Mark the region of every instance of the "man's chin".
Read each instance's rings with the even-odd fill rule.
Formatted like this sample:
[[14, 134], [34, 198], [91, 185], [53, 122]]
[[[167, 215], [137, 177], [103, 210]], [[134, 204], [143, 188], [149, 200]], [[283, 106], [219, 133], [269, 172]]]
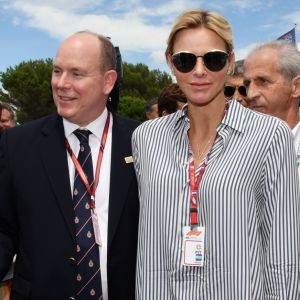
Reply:
[[255, 111], [262, 113], [267, 114], [267, 111], [262, 107], [255, 106], [250, 108], [253, 109]]

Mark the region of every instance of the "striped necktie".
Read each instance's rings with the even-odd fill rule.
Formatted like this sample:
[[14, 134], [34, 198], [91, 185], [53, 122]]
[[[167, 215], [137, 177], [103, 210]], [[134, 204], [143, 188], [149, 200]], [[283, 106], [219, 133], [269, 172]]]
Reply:
[[[90, 206], [90, 196], [76, 169], [75, 174], [73, 196], [75, 219], [76, 236], [77, 244], [76, 248], [77, 256], [78, 273], [76, 278], [78, 285], [77, 299], [85, 300], [90, 299], [102, 299], [102, 293], [100, 269], [99, 248], [95, 241]], [[80, 141], [80, 150], [77, 158], [88, 179], [90, 186], [92, 186], [94, 182], [93, 169], [91, 150], [88, 142], [90, 131], [78, 129], [73, 132]]]

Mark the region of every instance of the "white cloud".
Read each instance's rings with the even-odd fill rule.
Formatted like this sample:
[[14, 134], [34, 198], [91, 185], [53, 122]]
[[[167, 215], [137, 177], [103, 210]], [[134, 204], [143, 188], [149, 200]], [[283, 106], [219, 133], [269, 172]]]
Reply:
[[288, 21], [293, 25], [296, 23], [296, 24], [300, 24], [300, 10], [297, 10], [292, 13], [287, 15], [286, 15], [282, 17], [283, 20]]
[[[78, 31], [88, 29], [105, 35], [111, 37], [113, 43], [119, 46], [121, 50], [143, 52], [154, 52], [150, 57], [157, 63], [157, 51], [163, 51], [166, 46], [166, 40], [170, 29], [170, 25], [165, 25], [147, 24], [142, 17], [142, 14], [131, 15], [133, 14], [122, 14], [117, 17], [106, 15], [87, 14], [81, 15], [56, 8], [52, 6], [42, 5], [36, 5], [35, 2], [41, 1], [29, 1], [15, 2], [14, 7], [25, 16], [22, 22], [26, 25], [46, 32], [51, 36], [60, 40]], [[63, 0], [64, 5], [69, 5], [70, 0]], [[149, 15], [150, 11], [145, 14]], [[15, 24], [21, 24], [19, 22]]]
[[252, 49], [254, 49], [257, 44], [258, 43], [252, 43], [248, 45], [247, 46], [236, 50], [235, 53], [235, 59], [238, 60], [245, 59]]
[[157, 51], [153, 51], [150, 56], [152, 61], [156, 65], [160, 68], [168, 66], [167, 65], [166, 60], [164, 52], [164, 50], [159, 50]]
[[82, 16], [74, 14], [70, 14], [56, 9], [41, 6], [39, 7], [23, 6], [23, 10], [29, 17], [27, 22], [30, 27], [34, 27], [47, 32], [53, 37], [64, 38], [77, 31], [86, 29], [101, 33], [112, 38], [112, 42], [128, 50], [142, 51], [159, 49], [164, 45], [170, 27], [161, 27], [144, 24], [140, 19], [128, 18], [129, 17], [115, 19], [105, 15], [86, 15]]
[[268, 1], [264, 0], [265, 1], [259, 0], [231, 0], [226, 3], [228, 4], [234, 8], [236, 8], [240, 10], [256, 10], [262, 7], [271, 6], [272, 6], [272, 1]]
[[[209, 2], [202, 0], [180, 0], [162, 1], [160, 5], [154, 4], [150, 2], [139, 0], [111, 0], [109, 5], [100, 0], [0, 0], [1, 6], [12, 9], [17, 14], [12, 18], [15, 26], [26, 26], [35, 28], [46, 33], [52, 37], [61, 40], [77, 31], [88, 29], [111, 37], [113, 43], [119, 46], [122, 51], [145, 53], [149, 59], [149, 63], [160, 68], [167, 68], [164, 56], [164, 52], [168, 35], [175, 18], [181, 12], [186, 9], [196, 7], [211, 7], [218, 11], [228, 9], [244, 12], [258, 10], [272, 5], [274, 1], [268, 0], [234, 0]], [[255, 44], [251, 44], [246, 47], [236, 51], [236, 59], [243, 59], [249, 52]], [[282, 17], [300, 23], [300, 12], [298, 11], [284, 17]]]
[[169, 1], [162, 4], [153, 8], [149, 8], [139, 7], [136, 12], [138, 12], [145, 16], [162, 16], [166, 17], [171, 16], [173, 21], [174, 19], [174, 15], [177, 15], [184, 10], [191, 8], [199, 7], [205, 1], [183, 0], [172, 0], [174, 1]]
[[88, 9], [92, 7], [96, 7], [97, 5], [101, 4], [102, 0], [25, 0], [21, 1], [17, 0], [18, 1], [11, 1], [11, 6], [18, 10], [18, 9], [22, 10], [23, 7], [28, 5], [29, 6], [33, 7], [37, 6], [42, 6], [55, 8], [59, 8], [60, 10], [73, 11]]

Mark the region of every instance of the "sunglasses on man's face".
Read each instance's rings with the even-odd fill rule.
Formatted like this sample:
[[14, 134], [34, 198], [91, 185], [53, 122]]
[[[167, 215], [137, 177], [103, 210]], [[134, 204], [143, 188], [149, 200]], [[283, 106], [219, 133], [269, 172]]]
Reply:
[[201, 55], [197, 56], [194, 54], [186, 51], [178, 52], [172, 55], [172, 60], [173, 64], [177, 70], [183, 73], [187, 73], [193, 70], [196, 64], [199, 57], [201, 57], [205, 66], [208, 70], [213, 72], [217, 72], [223, 69], [226, 64], [227, 61], [229, 56], [226, 52], [219, 50], [213, 50]]
[[224, 93], [225, 97], [231, 98], [234, 94], [237, 88], [239, 93], [242, 96], [246, 97], [247, 95], [246, 91], [246, 87], [242, 85], [240, 86], [234, 86], [226, 85], [224, 88]]

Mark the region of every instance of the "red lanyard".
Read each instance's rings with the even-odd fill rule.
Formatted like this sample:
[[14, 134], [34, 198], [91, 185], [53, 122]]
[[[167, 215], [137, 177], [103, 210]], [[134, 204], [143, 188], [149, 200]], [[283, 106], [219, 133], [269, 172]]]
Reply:
[[95, 192], [98, 185], [99, 179], [100, 169], [102, 161], [104, 151], [107, 138], [110, 120], [110, 115], [109, 111], [107, 117], [106, 121], [101, 140], [98, 156], [96, 170], [94, 183], [91, 188], [86, 175], [82, 167], [78, 161], [76, 156], [72, 150], [67, 139], [65, 139], [66, 145], [67, 150], [81, 179], [90, 195], [91, 199], [90, 207], [93, 209], [95, 208]]
[[190, 162], [189, 168], [190, 186], [190, 222], [191, 226], [198, 226], [198, 211], [197, 207], [198, 199], [198, 189], [204, 173], [207, 165], [206, 158], [200, 167], [199, 175], [196, 178], [195, 171], [195, 164], [193, 158]]
[[[191, 226], [198, 226], [198, 210], [197, 206], [198, 202], [198, 197], [199, 199], [198, 192], [199, 186], [206, 168], [207, 164], [208, 156], [204, 159], [204, 161], [200, 167], [199, 175], [196, 178], [195, 171], [195, 166], [194, 159], [192, 158], [189, 165], [190, 190], [190, 222]], [[224, 118], [227, 112], [229, 107], [228, 103], [226, 103], [225, 106], [223, 118]]]

